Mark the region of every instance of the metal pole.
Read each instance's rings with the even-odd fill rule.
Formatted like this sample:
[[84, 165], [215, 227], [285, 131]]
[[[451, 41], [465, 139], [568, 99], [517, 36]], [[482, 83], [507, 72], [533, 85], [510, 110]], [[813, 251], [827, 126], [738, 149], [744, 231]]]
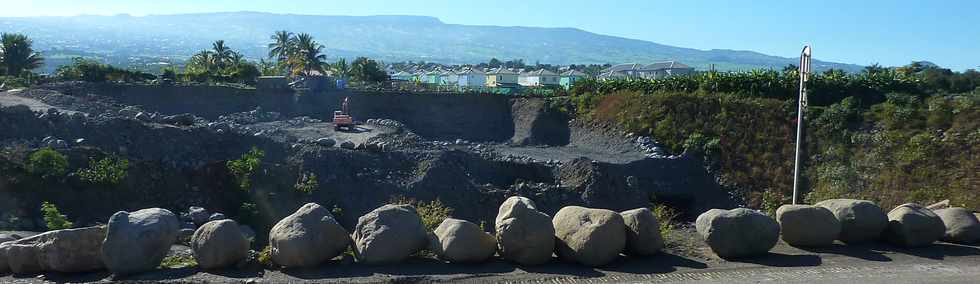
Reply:
[[800, 65], [800, 70], [798, 111], [795, 160], [793, 187], [793, 193], [792, 204], [797, 204], [798, 202], [799, 185], [801, 169], [801, 157], [804, 121], [804, 113], [806, 106], [806, 97], [807, 93], [806, 86], [809, 77], [811, 52], [809, 46], [805, 46], [801, 54]]

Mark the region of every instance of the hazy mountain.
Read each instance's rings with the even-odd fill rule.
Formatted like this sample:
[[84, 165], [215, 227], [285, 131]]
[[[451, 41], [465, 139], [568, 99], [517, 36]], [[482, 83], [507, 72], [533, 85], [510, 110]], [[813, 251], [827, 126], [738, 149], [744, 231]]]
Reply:
[[[551, 28], [484, 26], [446, 24], [435, 18], [416, 16], [324, 16], [234, 12], [226, 13], [132, 16], [89, 16], [0, 18], [0, 31], [25, 33], [32, 37], [39, 49], [46, 50], [52, 62], [66, 59], [61, 55], [79, 53], [96, 54], [119, 61], [167, 58], [181, 60], [202, 49], [209, 48], [212, 41], [221, 39], [250, 58], [261, 58], [265, 56], [270, 35], [277, 30], [309, 33], [326, 46], [329, 57], [369, 56], [387, 61], [422, 61], [448, 63], [469, 63], [484, 62], [494, 57], [500, 59], [523, 59], [529, 63], [539, 62], [560, 64], [650, 62], [669, 60], [677, 60], [703, 70], [714, 64], [717, 69], [781, 68], [799, 59], [771, 56], [755, 52], [717, 49], [701, 50], [671, 46], [645, 41], [597, 34], [573, 28]], [[852, 71], [860, 69], [858, 65], [815, 61], [814, 69], [838, 68]]]

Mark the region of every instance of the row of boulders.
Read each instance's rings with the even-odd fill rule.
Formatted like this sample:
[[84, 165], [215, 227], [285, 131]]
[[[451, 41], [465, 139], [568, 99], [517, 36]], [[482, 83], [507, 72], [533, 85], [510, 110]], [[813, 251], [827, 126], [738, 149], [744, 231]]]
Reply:
[[831, 245], [836, 240], [851, 244], [882, 240], [901, 247], [918, 247], [928, 245], [940, 240], [955, 243], [971, 244], [980, 241], [980, 222], [971, 211], [961, 208], [950, 208], [933, 211], [916, 204], [903, 204], [885, 214], [882, 209], [870, 201], [846, 199], [834, 199], [820, 202], [814, 205], [785, 205], [778, 208], [775, 219], [753, 210], [741, 208], [731, 210], [713, 209], [701, 214], [696, 220], [696, 229], [705, 241], [717, 255], [723, 258], [745, 257], [767, 253], [777, 242], [780, 237], [788, 244], [801, 247], [818, 247]]

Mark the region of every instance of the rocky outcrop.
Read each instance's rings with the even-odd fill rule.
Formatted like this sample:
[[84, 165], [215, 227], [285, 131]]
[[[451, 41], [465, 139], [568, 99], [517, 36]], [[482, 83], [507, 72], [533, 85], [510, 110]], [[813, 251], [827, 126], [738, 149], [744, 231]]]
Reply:
[[625, 253], [632, 255], [651, 255], [659, 253], [664, 248], [664, 240], [660, 230], [660, 225], [654, 213], [649, 208], [640, 208], [621, 212], [620, 214], [624, 220], [626, 228], [626, 237], [627, 237]]
[[918, 204], [908, 203], [899, 206], [889, 212], [887, 216], [889, 221], [886, 229], [883, 235], [885, 240], [895, 245], [906, 247], [919, 247], [929, 245], [942, 238], [945, 234], [946, 228], [941, 218], [931, 211]]
[[271, 229], [269, 236], [273, 262], [279, 265], [287, 267], [310, 267], [318, 265], [325, 261], [335, 257], [343, 252], [351, 243], [350, 238], [347, 233], [333, 217], [327, 209], [315, 203], [308, 203], [301, 207], [297, 211], [281, 220]]
[[523, 265], [536, 265], [543, 264], [551, 260], [555, 245], [555, 230], [549, 216], [537, 210], [534, 204], [530, 199], [523, 197], [509, 197], [500, 207], [495, 221], [496, 237], [500, 255], [505, 259]]
[[236, 221], [230, 220], [218, 220], [206, 223], [199, 228], [194, 234], [191, 240], [190, 245], [198, 265], [203, 269], [214, 269], [228, 267], [234, 265], [247, 256], [249, 249], [249, 241], [244, 238]]
[[384, 205], [360, 217], [353, 235], [356, 259], [359, 263], [376, 264], [396, 263], [425, 248], [428, 243], [427, 233], [421, 219], [413, 205]]
[[778, 223], [770, 217], [753, 210], [741, 208], [730, 210], [712, 209], [700, 215], [696, 221], [696, 229], [703, 239], [720, 258], [737, 258], [764, 254], [774, 247], [778, 240], [780, 228]]
[[0, 246], [1, 254], [5, 254], [10, 271], [15, 274], [35, 274], [43, 272], [43, 269], [38, 261], [39, 250], [34, 245], [26, 244], [17, 244], [7, 243]]
[[785, 242], [793, 246], [806, 247], [818, 247], [831, 245], [838, 237], [841, 230], [841, 226], [835, 215], [830, 210], [823, 207], [807, 205], [783, 205], [778, 208], [776, 212], [776, 219], [780, 226], [782, 238]]
[[553, 218], [553, 223], [557, 240], [557, 252], [560, 259], [567, 262], [575, 262], [589, 266], [600, 266], [608, 263], [616, 259], [626, 246], [626, 227], [622, 216], [612, 210], [586, 208], [577, 206], [568, 206], [561, 209]]
[[120, 211], [111, 216], [107, 225], [107, 230], [102, 249], [102, 257], [109, 271], [121, 275], [137, 273], [155, 269], [161, 262], [177, 239], [180, 226], [177, 216], [165, 209], [151, 208], [131, 212]]
[[433, 235], [435, 237], [430, 239], [430, 248], [442, 259], [455, 263], [475, 263], [484, 261], [493, 256], [496, 251], [496, 242], [493, 236], [481, 230], [479, 226], [471, 222], [459, 219], [447, 218], [434, 230]]
[[849, 199], [833, 199], [820, 202], [814, 205], [826, 208], [832, 212], [841, 224], [841, 230], [838, 239], [846, 243], [858, 243], [872, 241], [878, 239], [888, 223], [888, 218], [879, 206], [870, 201]]
[[942, 220], [946, 228], [946, 232], [942, 240], [947, 242], [965, 244], [972, 244], [980, 242], [980, 220], [967, 209], [959, 207], [953, 207], [934, 211]]

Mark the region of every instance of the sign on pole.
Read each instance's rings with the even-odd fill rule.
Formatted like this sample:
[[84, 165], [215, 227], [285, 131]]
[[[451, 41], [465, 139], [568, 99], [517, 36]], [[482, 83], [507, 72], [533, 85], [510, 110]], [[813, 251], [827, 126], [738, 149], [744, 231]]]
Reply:
[[799, 71], [799, 96], [796, 145], [793, 190], [792, 204], [797, 204], [799, 201], [798, 197], [801, 168], [801, 154], [803, 141], [804, 113], [807, 106], [807, 92], [806, 85], [810, 76], [811, 54], [811, 48], [807, 44], [801, 53]]

